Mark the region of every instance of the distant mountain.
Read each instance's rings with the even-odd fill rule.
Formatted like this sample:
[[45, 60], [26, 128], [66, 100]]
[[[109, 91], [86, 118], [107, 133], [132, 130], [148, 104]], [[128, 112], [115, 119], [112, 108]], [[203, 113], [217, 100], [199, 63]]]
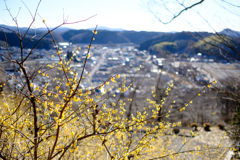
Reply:
[[[5, 33], [7, 37], [7, 41], [10, 46], [15, 46], [19, 47], [20, 43], [19, 39], [15, 33], [10, 30], [12, 30], [18, 32], [18, 31], [17, 27], [12, 26], [0, 25], [0, 34], [0, 41], [6, 42], [4, 41], [6, 41], [4, 33], [2, 31], [3, 30]], [[24, 46], [26, 43], [26, 48], [32, 48], [39, 39], [47, 33], [47, 30], [41, 29], [35, 29], [31, 28], [28, 32], [28, 33], [24, 39], [23, 44]], [[52, 41], [51, 35], [48, 34], [48, 35], [44, 37], [39, 45], [40, 48], [50, 49], [53, 48], [54, 45]], [[59, 32], [53, 32], [52, 34], [56, 42], [64, 41], [63, 40], [63, 39]], [[20, 27], [19, 30], [23, 37], [28, 28], [26, 27]], [[31, 38], [31, 42], [30, 40]], [[2, 42], [1, 44], [3, 44]]]
[[[101, 30], [114, 31], [127, 31], [125, 29], [119, 28], [111, 28], [103, 26], [99, 26], [98, 25], [97, 30]], [[87, 30], [93, 30], [96, 28], [94, 27], [90, 28]]]
[[[152, 38], [164, 34], [160, 32], [150, 32], [142, 31], [138, 32], [134, 31], [118, 31], [100, 30], [102, 29], [98, 30], [98, 34], [95, 35], [95, 39], [94, 43], [97, 44], [109, 44], [130, 43], [139, 44], [142, 42]], [[63, 41], [72, 42], [76, 44], [77, 43], [89, 43], [91, 39], [92, 35], [92, 30], [86, 29], [87, 30], [83, 29], [78, 30], [64, 27], [59, 27], [61, 28], [56, 29], [52, 34], [54, 38], [57, 43]], [[23, 43], [28, 43], [24, 42], [32, 38], [33, 38], [31, 42], [25, 47], [30, 48], [31, 48], [34, 42], [38, 41], [39, 39], [47, 33], [47, 29], [45, 28], [41, 28], [33, 29], [31, 28], [28, 33]], [[17, 31], [17, 27], [12, 27], [4, 25], [0, 25], [0, 28], [5, 32], [6, 32], [8, 40], [8, 44], [11, 46], [19, 46], [19, 41], [15, 34], [8, 30], [7, 28]], [[52, 41], [50, 33], [44, 37], [43, 42], [48, 42], [48, 43]], [[46, 47], [46, 49], [50, 49], [55, 45], [52, 43], [48, 44], [46, 44], [41, 46], [40, 48]], [[1, 41], [5, 41], [5, 37], [1, 30], [0, 31], [0, 39]], [[22, 34], [22, 35], [26, 32], [27, 28], [25, 27], [23, 28], [19, 28], [19, 29]], [[49, 28], [52, 29], [54, 28]]]
[[181, 56], [184, 55], [185, 58], [195, 56], [199, 51], [203, 55], [208, 58], [212, 58], [220, 60], [221, 59], [227, 59], [225, 58], [236, 60], [240, 59], [239, 49], [240, 51], [240, 42], [239, 38], [240, 36], [239, 32], [226, 29], [219, 33], [197, 32], [189, 32], [167, 33], [163, 33], [158, 36], [145, 41], [140, 44], [139, 49], [142, 50], [148, 50], [152, 55], [156, 55], [159, 57], [166, 57], [166, 55], [170, 55], [176, 53]]
[[122, 34], [122, 35], [126, 37], [129, 41], [136, 44], [140, 44], [145, 41], [159, 36], [165, 34], [162, 32], [155, 32], [139, 31], [140, 32], [133, 31], [124, 31], [120, 33]]
[[[240, 36], [240, 32], [231, 30], [232, 29], [226, 29], [218, 33], [198, 32], [166, 32], [128, 31], [121, 29], [113, 29], [105, 27], [99, 27], [98, 32], [95, 36], [94, 44], [112, 44], [127, 43], [131, 43], [139, 45], [139, 50], [146, 50], [150, 51], [150, 54], [154, 54], [160, 57], [164, 57], [168, 54], [173, 54], [177, 53], [180, 55], [188, 56], [192, 56], [199, 52], [209, 57], [214, 56], [219, 58], [224, 56], [218, 54], [224, 54], [225, 51], [227, 55], [228, 53], [235, 57], [239, 55], [238, 52], [240, 49], [240, 42], [239, 38]], [[93, 33], [92, 32], [93, 28], [87, 29], [80, 29], [78, 30], [65, 27], [61, 27], [52, 32], [54, 38], [57, 43], [62, 41], [71, 42], [74, 44], [78, 43], [82, 43], [89, 44]], [[23, 42], [24, 46], [27, 42], [26, 48], [32, 48], [37, 41], [43, 36], [47, 33], [47, 29], [43, 28], [33, 29], [31, 28], [25, 38]], [[20, 43], [16, 34], [8, 30], [7, 27], [17, 32], [17, 27], [12, 27], [4, 25], [0, 25], [0, 28], [6, 33], [7, 37], [7, 41], [10, 46], [19, 46]], [[50, 49], [54, 46], [51, 35], [48, 34], [44, 37], [39, 45], [40, 48]], [[6, 41], [4, 33], [0, 30], [0, 46], [4, 45]], [[27, 30], [27, 27], [19, 28], [19, 29], [22, 34]]]
[[235, 31], [227, 28], [228, 29], [225, 29], [222, 31], [218, 33], [226, 36], [233, 37], [233, 38], [236, 37], [240, 37], [240, 32], [239, 31]]
[[[0, 24], [0, 28], [5, 32], [11, 32], [11, 30], [18, 32], [18, 28], [15, 26], [9, 26], [2, 24]], [[29, 27], [19, 27], [20, 32], [26, 32], [28, 28]], [[7, 28], [9, 29], [6, 29]]]
[[[130, 41], [119, 32], [117, 31], [113, 31], [99, 30], [95, 37], [94, 43], [99, 44], [110, 44], [125, 43], [129, 43], [132, 41]], [[88, 30], [84, 32], [86, 33], [80, 33], [75, 35], [68, 40], [71, 41], [74, 43], [89, 43], [91, 39], [92, 35], [92, 32]], [[65, 32], [63, 35], [64, 38], [67, 33], [68, 35], [68, 32]], [[82, 32], [82, 30], [79, 31]]]
[[[67, 31], [69, 30], [73, 30], [71, 29], [73, 28], [63, 27], [62, 26], [58, 28], [53, 31], [53, 32], [57, 33], [62, 34]], [[37, 28], [37, 30], [42, 31], [47, 31], [47, 28]], [[51, 30], [55, 28], [56, 27], [50, 27], [49, 29]]]
[[[1, 24], [0, 23], [0, 28], [2, 28], [4, 32], [10, 32], [12, 31], [8, 30], [9, 29], [16, 31], [17, 32], [18, 32], [18, 28], [15, 26], [9, 26]], [[61, 34], [67, 31], [72, 29], [73, 28], [64, 27], [60, 27], [55, 30], [53, 32]], [[29, 32], [36, 32], [34, 31], [41, 32], [47, 32], [47, 28], [43, 27], [45, 28], [30, 28]], [[27, 31], [28, 27], [19, 27], [20, 32], [23, 33]], [[55, 28], [56, 27], [50, 27], [49, 29], [51, 30]], [[7, 28], [9, 28], [7, 29], [6, 28]]]
[[[11, 46], [21, 47], [20, 46], [20, 41], [18, 37], [15, 33], [11, 32], [5, 32], [5, 34], [1, 31], [0, 32], [0, 41], [5, 42], [6, 42], [5, 36], [6, 33], [7, 39], [7, 43]], [[26, 46], [26, 48], [34, 48], [32, 47], [36, 45], [35, 44], [39, 41], [39, 37], [38, 36], [34, 38], [31, 38], [34, 36], [28, 35], [24, 38], [23, 42], [23, 46], [27, 45]], [[53, 48], [54, 45], [51, 39], [49, 38], [46, 38], [42, 39], [40, 43], [35, 47], [39, 48], [49, 49]], [[4, 43], [3, 45], [5, 45]]]
[[150, 47], [156, 45], [154, 44], [158, 44], [162, 42], [177, 42], [178, 40], [179, 44], [181, 41], [183, 45], [184, 42], [186, 47], [188, 45], [187, 43], [191, 41], [195, 42], [198, 41], [197, 37], [194, 36], [193, 33], [187, 32], [178, 32], [176, 33], [162, 33], [162, 34], [158, 36], [153, 38], [146, 41], [143, 41], [140, 45], [139, 49], [142, 50], [148, 50], [149, 48]]
[[239, 35], [235, 33], [234, 35], [232, 34], [227, 34], [231, 36], [227, 36], [226, 34], [221, 34], [217, 33], [219, 34], [214, 34], [210, 36], [204, 38], [195, 43], [193, 46], [194, 47], [196, 52], [206, 53], [207, 54], [216, 58], [217, 59], [223, 59], [224, 57], [230, 59], [240, 60], [240, 53], [239, 55], [240, 48], [240, 44]]
[[[114, 43], [112, 44], [119, 43], [130, 43], [139, 44], [143, 41], [145, 41], [154, 37], [158, 36], [163, 33], [155, 32], [147, 32], [143, 31], [139, 32], [133, 31], [112, 31], [102, 30], [98, 30], [98, 34], [94, 36], [96, 40], [93, 42], [99, 44], [103, 44]], [[89, 43], [90, 40], [92, 35], [92, 30], [70, 30], [63, 33], [62, 36], [65, 41], [70, 41], [74, 43]]]

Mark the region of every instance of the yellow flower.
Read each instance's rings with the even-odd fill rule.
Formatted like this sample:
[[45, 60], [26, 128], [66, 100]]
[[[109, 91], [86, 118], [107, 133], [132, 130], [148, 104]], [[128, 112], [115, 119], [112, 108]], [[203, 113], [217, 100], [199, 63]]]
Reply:
[[218, 83], [216, 82], [218, 81], [213, 81], [214, 84]]
[[118, 78], [120, 78], [120, 75], [118, 74], [115, 76]]
[[114, 77], [113, 77], [111, 77], [111, 81], [113, 81], [114, 83], [115, 79]]
[[198, 93], [198, 97], [199, 96], [202, 94]]
[[91, 31], [95, 34], [97, 34], [97, 31], [95, 30]]
[[209, 84], [208, 86], [210, 89], [211, 85], [211, 84]]
[[43, 23], [45, 23], [45, 20], [42, 20]]

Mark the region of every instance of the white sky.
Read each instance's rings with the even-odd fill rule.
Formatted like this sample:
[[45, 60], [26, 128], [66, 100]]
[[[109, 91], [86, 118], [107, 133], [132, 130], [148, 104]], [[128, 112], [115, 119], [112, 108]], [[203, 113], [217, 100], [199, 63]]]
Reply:
[[[235, 16], [234, 14], [240, 15], [240, 8], [232, 7], [226, 3], [222, 2], [224, 0], [207, 0], [200, 6], [186, 12], [169, 24], [165, 25], [161, 24], [148, 9], [148, 4], [153, 4], [153, 0], [42, 0], [38, 12], [43, 19], [45, 19], [46, 23], [50, 28], [62, 23], [63, 19], [63, 7], [64, 9], [65, 18], [69, 17], [67, 22], [71, 22], [85, 19], [96, 14], [98, 15], [87, 21], [72, 25], [66, 25], [66, 27], [80, 29], [91, 28], [97, 25], [113, 28], [122, 28], [127, 30], [146, 31], [159, 31], [163, 32], [178, 31], [213, 31], [205, 21], [198, 14], [202, 15], [211, 25], [215, 30], [220, 31], [226, 28], [230, 28], [234, 30], [240, 31], [240, 16]], [[27, 27], [30, 23], [32, 19], [28, 11], [21, 0], [5, 0], [13, 16], [19, 15], [18, 16], [19, 27]], [[0, 0], [0, 24], [15, 26], [5, 6], [4, 0]], [[23, 0], [33, 14], [39, 1], [40, 0]], [[163, 7], [158, 7], [157, 5], [153, 5], [153, 9], [155, 13], [162, 11], [161, 14], [167, 14]], [[36, 21], [33, 26], [37, 28], [45, 27], [38, 15]], [[240, 5], [240, 0], [227, 0], [229, 2]], [[171, 11], [178, 11], [179, 8], [170, 5]], [[186, 0], [189, 2], [196, 2], [200, 0]], [[162, 3], [165, 0], [154, 0]], [[21, 8], [19, 14], [18, 13], [20, 6]], [[167, 0], [170, 1], [177, 1], [175, 0]]]

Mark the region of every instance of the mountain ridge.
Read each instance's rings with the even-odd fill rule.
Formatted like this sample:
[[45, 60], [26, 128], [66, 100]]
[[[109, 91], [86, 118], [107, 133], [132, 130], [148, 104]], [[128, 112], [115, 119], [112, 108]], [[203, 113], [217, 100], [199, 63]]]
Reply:
[[[95, 35], [95, 39], [93, 43], [98, 44], [111, 44], [130, 43], [134, 44], [139, 45], [139, 50], [148, 50], [152, 54], [158, 55], [158, 57], [162, 57], [168, 54], [173, 54], [178, 53], [179, 55], [183, 54], [192, 56], [197, 53], [200, 52], [204, 54], [209, 54], [217, 55], [219, 51], [212, 46], [216, 45], [218, 46], [224, 47], [224, 43], [216, 41], [217, 36], [223, 36], [228, 42], [230, 44], [233, 42], [239, 42], [240, 32], [229, 29], [225, 29], [222, 31], [217, 33], [203, 32], [159, 32], [137, 31], [113, 31], [103, 30], [99, 29], [97, 34]], [[51, 32], [56, 42], [71, 42], [74, 44], [80, 43], [87, 44], [89, 43], [92, 37], [92, 30], [88, 29], [83, 29], [59, 28], [60, 30]], [[47, 33], [47, 30], [43, 28], [37, 29], [30, 29], [23, 42], [25, 44], [31, 40], [25, 48], [32, 48], [35, 42], [37, 42], [41, 37]], [[5, 32], [6, 28], [11, 28], [5, 25], [0, 25], [0, 41], [0, 45], [4, 45], [5, 39], [5, 34], [6, 34], [8, 41], [9, 46], [15, 46], [19, 47], [19, 42], [18, 38], [16, 34], [11, 32]], [[51, 35], [48, 34], [41, 42], [45, 45], [39, 46], [40, 48], [51, 49], [54, 45], [52, 41]], [[28, 28], [24, 27], [19, 29], [21, 33]], [[206, 45], [205, 41], [214, 45]], [[235, 56], [235, 53], [230, 53]], [[15, 28], [11, 27], [13, 29]]]

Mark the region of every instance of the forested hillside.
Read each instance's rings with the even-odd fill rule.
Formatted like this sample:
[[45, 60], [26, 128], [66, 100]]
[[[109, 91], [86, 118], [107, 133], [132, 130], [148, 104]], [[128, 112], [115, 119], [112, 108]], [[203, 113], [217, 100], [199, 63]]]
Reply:
[[[159, 57], [164, 57], [169, 54], [173, 54], [177, 53], [181, 55], [183, 53], [185, 57], [196, 55], [199, 51], [210, 58], [215, 57], [218, 59], [224, 58], [221, 56], [221, 52], [229, 52], [223, 48], [227, 45], [227, 47], [231, 46], [237, 50], [240, 48], [237, 42], [238, 42], [239, 33], [235, 31], [229, 29], [225, 29], [217, 35], [212, 33], [204, 32], [179, 32], [173, 33], [165, 32], [129, 31], [119, 31], [99, 30], [95, 38], [94, 44], [112, 44], [131, 43], [139, 45], [139, 50], [148, 50], [152, 54], [156, 55]], [[67, 28], [59, 28], [53, 31], [53, 36], [56, 42], [61, 42], [66, 41], [75, 44], [79, 43], [88, 44], [91, 38], [92, 34], [92, 30], [82, 29], [79, 30]], [[6, 33], [8, 46], [19, 46], [20, 43], [18, 39], [16, 34], [5, 29], [8, 27], [4, 25], [0, 25], [1, 29], [0, 34], [0, 45], [3, 46], [5, 45], [5, 35]], [[27, 48], [32, 48], [34, 44], [38, 41], [40, 37], [46, 34], [47, 30], [43, 28], [37, 29], [31, 29], [26, 37], [23, 42], [23, 45], [27, 44]], [[47, 35], [42, 41], [43, 43], [39, 44], [39, 48], [50, 49], [54, 46], [50, 35]], [[27, 28], [20, 28], [20, 32], [23, 33]], [[231, 50], [231, 53], [227, 54], [235, 56], [234, 50]], [[15, 27], [11, 27], [13, 31], [17, 31]], [[219, 35], [223, 35], [221, 39], [218, 39]], [[218, 49], [221, 48], [221, 51]]]

